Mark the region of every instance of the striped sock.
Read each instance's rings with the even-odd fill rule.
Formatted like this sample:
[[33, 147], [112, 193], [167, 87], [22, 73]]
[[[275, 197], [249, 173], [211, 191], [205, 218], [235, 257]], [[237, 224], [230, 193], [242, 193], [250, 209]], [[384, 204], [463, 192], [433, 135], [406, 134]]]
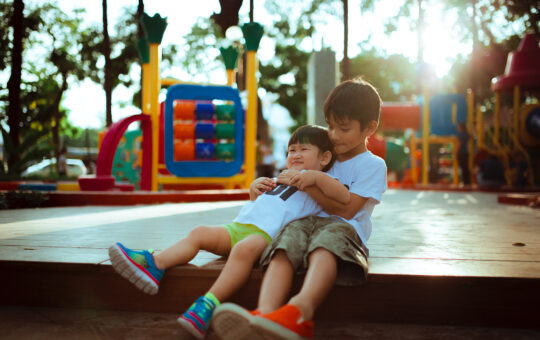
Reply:
[[212, 301], [214, 304], [216, 309], [220, 304], [220, 302], [215, 295], [211, 292], [207, 292], [204, 296], [205, 297]]

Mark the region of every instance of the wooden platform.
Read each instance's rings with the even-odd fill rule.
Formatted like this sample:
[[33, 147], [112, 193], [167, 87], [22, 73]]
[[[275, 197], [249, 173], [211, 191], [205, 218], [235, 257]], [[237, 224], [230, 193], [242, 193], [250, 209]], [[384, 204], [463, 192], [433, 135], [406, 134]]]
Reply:
[[[409, 322], [427, 324], [473, 325], [504, 327], [539, 328], [540, 280], [540, 211], [529, 207], [498, 204], [496, 194], [487, 193], [389, 190], [384, 196], [382, 204], [376, 208], [373, 217], [374, 230], [369, 243], [371, 252], [369, 281], [361, 287], [336, 287], [317, 313], [319, 320], [349, 320], [361, 322]], [[244, 202], [192, 203], [109, 207], [91, 206], [0, 211], [0, 269], [5, 285], [0, 294], [2, 304], [181, 313], [199, 295], [205, 292], [218, 274], [223, 262], [215, 256], [204, 252], [198, 255], [190, 265], [176, 267], [166, 272], [158, 296], [147, 296], [137, 290], [113, 271], [107, 259], [107, 247], [119, 240], [129, 247], [163, 249], [185, 235], [196, 225], [218, 225], [232, 220]], [[248, 285], [231, 299], [248, 307], [254, 307], [261, 277], [260, 271], [254, 270]]]

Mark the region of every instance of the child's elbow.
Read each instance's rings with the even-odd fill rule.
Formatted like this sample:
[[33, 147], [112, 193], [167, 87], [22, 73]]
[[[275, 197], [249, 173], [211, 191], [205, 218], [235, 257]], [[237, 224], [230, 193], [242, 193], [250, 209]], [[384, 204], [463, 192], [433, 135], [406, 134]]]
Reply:
[[350, 203], [351, 199], [350, 193], [348, 192], [345, 194], [340, 196], [340, 203], [345, 204], [343, 205], [348, 205]]

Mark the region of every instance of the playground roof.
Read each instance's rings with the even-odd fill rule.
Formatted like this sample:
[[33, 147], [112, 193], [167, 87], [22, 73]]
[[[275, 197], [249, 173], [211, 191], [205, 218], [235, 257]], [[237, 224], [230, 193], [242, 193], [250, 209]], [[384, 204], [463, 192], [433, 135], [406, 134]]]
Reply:
[[540, 49], [537, 38], [534, 34], [530, 33], [525, 35], [517, 50], [509, 53], [506, 66], [505, 73], [492, 79], [492, 89], [495, 91], [501, 91], [510, 90], [515, 86], [519, 86], [523, 89], [527, 89], [540, 88]]

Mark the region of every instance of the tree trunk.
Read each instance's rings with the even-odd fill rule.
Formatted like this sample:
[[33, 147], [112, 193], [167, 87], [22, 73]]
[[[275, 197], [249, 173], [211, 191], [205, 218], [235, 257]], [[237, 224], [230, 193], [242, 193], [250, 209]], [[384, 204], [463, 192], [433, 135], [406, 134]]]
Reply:
[[476, 79], [477, 71], [476, 73], [478, 54], [478, 31], [476, 23], [476, 0], [471, 0], [472, 12], [471, 23], [471, 27], [473, 39], [472, 44], [472, 49], [470, 67], [470, 87], [475, 95], [473, 97], [475, 102], [478, 96], [477, 89], [477, 83]]
[[422, 93], [423, 91], [422, 84], [425, 79], [423, 79], [424, 73], [424, 46], [423, 42], [424, 24], [424, 12], [422, 6], [422, 0], [418, 0], [418, 11], [417, 34], [417, 40], [418, 45], [417, 54], [417, 68], [418, 66], [416, 89], [417, 87], [417, 93]]
[[11, 25], [13, 28], [13, 45], [11, 59], [11, 74], [8, 83], [8, 115], [9, 135], [14, 148], [8, 156], [8, 168], [17, 162], [20, 158], [19, 152], [14, 152], [18, 147], [20, 143], [20, 133], [21, 107], [20, 102], [22, 63], [23, 41], [23, 16], [24, 4], [22, 0], [14, 0], [13, 4], [14, 8], [13, 16], [11, 19]]
[[344, 37], [344, 54], [342, 62], [342, 81], [344, 81], [350, 79], [350, 68], [348, 54], [348, 0], [342, 0], [343, 2], [343, 7]]
[[[140, 39], [145, 37], [145, 35], [144, 28], [142, 24], [142, 20], [144, 12], [144, 5], [143, 0], [138, 0], [137, 15], [137, 37]], [[139, 82], [141, 94], [142, 94], [143, 90], [143, 78], [142, 65], [142, 61], [141, 63], [141, 67], [140, 78]], [[143, 108], [143, 99], [141, 99], [141, 108]]]
[[145, 36], [144, 29], [141, 21], [144, 13], [144, 4], [143, 0], [138, 0], [137, 15], [137, 34], [139, 38], [141, 38]]
[[106, 96], [106, 123], [107, 127], [112, 125], [112, 84], [111, 61], [110, 54], [111, 52], [110, 39], [108, 31], [107, 4], [107, 0], [102, 0], [103, 20], [103, 32], [104, 36], [103, 43], [103, 51], [105, 59], [104, 80], [104, 88]]

